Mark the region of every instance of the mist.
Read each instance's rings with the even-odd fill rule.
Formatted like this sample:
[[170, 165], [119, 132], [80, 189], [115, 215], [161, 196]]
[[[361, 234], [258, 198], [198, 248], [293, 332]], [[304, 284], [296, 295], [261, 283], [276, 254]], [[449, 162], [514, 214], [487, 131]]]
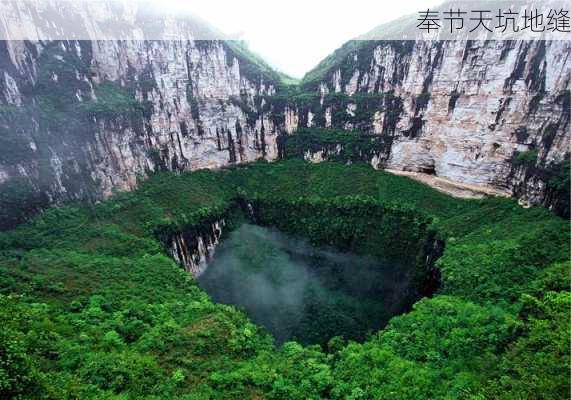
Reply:
[[330, 248], [320, 248], [312, 246], [306, 241], [294, 238], [274, 229], [244, 223], [240, 228], [233, 231], [219, 246], [207, 270], [199, 279], [199, 284], [217, 302], [235, 305], [243, 309], [252, 320], [266, 328], [275, 338], [278, 344], [293, 339], [305, 344], [326, 344], [333, 336], [341, 336], [347, 339], [363, 340], [369, 332], [378, 330], [385, 325], [390, 317], [407, 310], [415, 299], [410, 268], [384, 263], [376, 259], [340, 252]]

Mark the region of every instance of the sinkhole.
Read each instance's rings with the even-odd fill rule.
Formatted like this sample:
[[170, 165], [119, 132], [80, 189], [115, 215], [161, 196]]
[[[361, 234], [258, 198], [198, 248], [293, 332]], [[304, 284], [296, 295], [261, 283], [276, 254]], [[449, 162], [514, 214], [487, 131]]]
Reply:
[[421, 296], [418, 286], [418, 270], [412, 266], [382, 261], [377, 258], [342, 252], [332, 248], [312, 246], [305, 240], [290, 236], [273, 228], [244, 223], [229, 233], [218, 246], [206, 270], [198, 279], [199, 285], [217, 302], [233, 305], [243, 309], [252, 321], [266, 328], [274, 337], [278, 344], [292, 340], [305, 344], [315, 344], [326, 345], [331, 338], [338, 336], [352, 340], [363, 340], [367, 335], [384, 327], [391, 317], [407, 311]]

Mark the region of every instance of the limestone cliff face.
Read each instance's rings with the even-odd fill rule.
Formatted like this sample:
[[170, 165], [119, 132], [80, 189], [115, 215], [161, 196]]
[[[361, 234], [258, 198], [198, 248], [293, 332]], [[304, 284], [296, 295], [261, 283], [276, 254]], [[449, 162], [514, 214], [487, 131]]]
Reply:
[[370, 159], [376, 166], [430, 173], [463, 183], [491, 186], [535, 203], [543, 202], [546, 194], [547, 169], [561, 161], [569, 154], [570, 127], [571, 41], [542, 42], [538, 41], [372, 41], [349, 43], [337, 53], [327, 67], [319, 66], [305, 78], [304, 90], [314, 93], [318, 99], [311, 104], [295, 107], [289, 110], [287, 121], [289, 132], [300, 126], [317, 126], [355, 129], [383, 136], [392, 143]]
[[222, 230], [225, 225], [225, 219], [221, 219], [208, 224], [204, 224], [191, 230], [186, 230], [173, 235], [167, 245], [168, 252], [174, 260], [184, 267], [187, 272], [191, 273], [194, 277], [198, 277], [206, 270], [208, 263], [212, 258], [219, 242], [222, 236]]
[[[47, 205], [75, 199], [101, 200], [116, 190], [134, 189], [139, 179], [161, 170], [178, 171], [217, 167], [261, 159], [274, 160], [284, 154], [284, 138], [302, 127], [341, 128], [375, 137], [360, 140], [358, 159], [367, 159], [374, 167], [431, 173], [456, 182], [492, 187], [534, 203], [553, 204], [558, 201], [549, 185], [553, 169], [569, 155], [571, 94], [571, 41], [368, 41], [350, 42], [305, 77], [300, 88], [284, 90], [278, 75], [233, 43], [217, 40], [201, 41], [184, 34], [173, 40], [94, 40], [0, 41], [0, 222], [0, 228], [13, 225]], [[302, 150], [306, 158], [316, 161], [346, 153], [340, 144], [329, 142], [328, 148]], [[172, 23], [160, 29], [186, 32], [185, 24]], [[36, 21], [32, 6], [17, 11]], [[69, 15], [89, 22], [92, 14]], [[131, 20], [134, 12], [125, 9]]]
[[[199, 39], [221, 36], [216, 30], [191, 15], [162, 12], [157, 5], [126, 1], [72, 2], [64, 0], [24, 0], [0, 3], [0, 31], [4, 40], [0, 42], [0, 228], [10, 227], [49, 205], [71, 200], [98, 200], [108, 197], [114, 191], [134, 189], [140, 179], [158, 171], [181, 171], [218, 167], [262, 159], [277, 159], [277, 136], [280, 130], [263, 110], [260, 98], [274, 95], [279, 79], [276, 73], [237, 42]], [[79, 40], [61, 40], [70, 36]], [[30, 36], [38, 39], [19, 40]]]
[[275, 83], [245, 60], [227, 43], [219, 41], [187, 41], [57, 41], [38, 43], [15, 41], [0, 41], [0, 184], [17, 180], [46, 195], [49, 202], [89, 197], [97, 199], [107, 196], [114, 190], [133, 189], [138, 178], [158, 170], [176, 171], [216, 167], [264, 158], [272, 160], [277, 157], [277, 128], [255, 105], [254, 98], [275, 93]]

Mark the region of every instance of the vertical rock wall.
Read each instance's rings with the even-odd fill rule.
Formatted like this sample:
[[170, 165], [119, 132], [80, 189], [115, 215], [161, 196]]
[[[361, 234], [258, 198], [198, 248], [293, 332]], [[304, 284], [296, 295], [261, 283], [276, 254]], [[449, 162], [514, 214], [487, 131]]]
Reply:
[[494, 187], [535, 203], [543, 201], [547, 192], [548, 169], [563, 161], [569, 153], [570, 128], [571, 42], [567, 41], [366, 41], [346, 48], [328, 68], [318, 67], [303, 84], [304, 91], [315, 95], [314, 103], [301, 105], [288, 113], [289, 131], [299, 127], [316, 126], [352, 129], [382, 136], [392, 143], [380, 160], [379, 166], [402, 170], [427, 172], [462, 183]]
[[276, 82], [241, 57], [225, 41], [56, 41], [40, 43], [13, 41], [0, 41], [0, 190], [16, 195], [19, 190], [25, 194], [41, 194], [44, 203], [90, 198], [94, 200], [107, 197], [115, 190], [132, 190], [139, 179], [159, 170], [178, 171], [217, 167], [261, 159], [274, 160], [278, 154], [276, 139], [280, 131], [255, 102], [259, 96], [270, 96], [275, 93]]

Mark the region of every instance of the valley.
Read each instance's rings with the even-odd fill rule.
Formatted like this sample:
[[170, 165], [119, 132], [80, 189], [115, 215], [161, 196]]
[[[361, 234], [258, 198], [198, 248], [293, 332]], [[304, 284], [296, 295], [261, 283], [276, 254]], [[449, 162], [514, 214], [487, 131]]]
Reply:
[[[429, 40], [371, 39], [371, 34], [398, 33], [399, 27], [416, 23], [406, 16], [346, 42], [297, 81], [274, 69], [239, 40], [229, 40], [205, 22], [190, 15], [164, 15], [161, 3], [77, 2], [59, 0], [0, 2], [0, 149], [0, 399], [163, 400], [258, 399], [287, 400], [560, 400], [570, 393], [570, 239], [571, 40]], [[56, 38], [70, 22], [81, 35]], [[103, 33], [115, 28], [119, 34], [107, 39]]]

